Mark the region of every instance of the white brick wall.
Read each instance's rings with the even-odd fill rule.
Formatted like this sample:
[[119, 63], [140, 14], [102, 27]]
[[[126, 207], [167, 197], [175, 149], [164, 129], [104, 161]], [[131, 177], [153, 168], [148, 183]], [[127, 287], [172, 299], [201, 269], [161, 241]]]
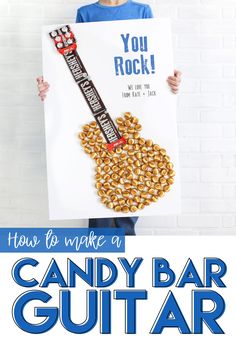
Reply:
[[[236, 232], [236, 0], [148, 0], [157, 17], [172, 17], [176, 67], [183, 71], [183, 82], [178, 104], [178, 130], [179, 134], [182, 192], [182, 215], [178, 217], [141, 218], [137, 226], [137, 234], [231, 234]], [[41, 74], [41, 47], [40, 32], [42, 24], [74, 22], [77, 7], [88, 2], [77, 0], [0, 0], [0, 37], [2, 50], [0, 54], [0, 211], [0, 226], [77, 226], [85, 225], [87, 221], [62, 221], [54, 223], [48, 221], [43, 109], [36, 93], [35, 77]]]

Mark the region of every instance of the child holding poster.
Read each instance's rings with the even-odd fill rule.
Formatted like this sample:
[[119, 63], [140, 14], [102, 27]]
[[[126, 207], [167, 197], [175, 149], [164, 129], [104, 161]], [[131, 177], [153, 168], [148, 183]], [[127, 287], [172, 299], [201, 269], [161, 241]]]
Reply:
[[[100, 0], [99, 2], [84, 6], [78, 9], [76, 20], [76, 23], [120, 20], [139, 19], [144, 19], [153, 18], [152, 10], [149, 5], [140, 3], [130, 0]], [[120, 218], [89, 219], [89, 227], [93, 228], [100, 227], [121, 227], [125, 229], [127, 235], [135, 235], [134, 227], [139, 217], [124, 217]], [[181, 78], [181, 73], [175, 69], [173, 76], [169, 76], [167, 81], [172, 91], [175, 95], [178, 91]], [[42, 101], [46, 98], [46, 94], [49, 89], [49, 84], [43, 80], [43, 77], [37, 77], [39, 95]]]

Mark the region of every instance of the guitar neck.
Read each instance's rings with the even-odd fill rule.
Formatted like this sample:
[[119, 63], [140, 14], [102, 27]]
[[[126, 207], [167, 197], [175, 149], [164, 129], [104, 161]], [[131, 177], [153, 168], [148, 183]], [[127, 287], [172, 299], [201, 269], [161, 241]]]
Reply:
[[96, 121], [107, 143], [107, 148], [111, 150], [125, 143], [125, 139], [121, 136], [109, 114], [97, 90], [89, 76], [89, 75], [77, 51], [77, 47], [74, 35], [71, 31], [69, 25], [64, 26], [64, 27], [54, 31], [49, 34], [54, 41], [59, 53], [63, 55], [65, 61], [73, 77], [88, 105], [92, 114]]

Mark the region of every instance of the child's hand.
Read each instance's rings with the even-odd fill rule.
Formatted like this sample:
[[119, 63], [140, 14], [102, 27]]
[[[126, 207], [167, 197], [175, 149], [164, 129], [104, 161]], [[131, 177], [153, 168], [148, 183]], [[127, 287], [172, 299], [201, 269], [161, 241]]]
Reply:
[[49, 84], [43, 80], [43, 76], [41, 76], [36, 79], [37, 80], [38, 90], [39, 91], [38, 95], [41, 99], [43, 102], [46, 97], [46, 95], [49, 89]]
[[182, 73], [180, 71], [176, 70], [174, 70], [174, 76], [169, 76], [167, 79], [167, 81], [170, 87], [172, 92], [175, 94], [177, 94], [179, 90], [179, 86], [181, 81], [181, 77]]

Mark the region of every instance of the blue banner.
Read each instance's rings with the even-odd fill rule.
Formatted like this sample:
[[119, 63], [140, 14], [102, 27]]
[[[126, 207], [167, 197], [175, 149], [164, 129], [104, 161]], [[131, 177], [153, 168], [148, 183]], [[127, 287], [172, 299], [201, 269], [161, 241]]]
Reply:
[[82, 228], [2, 228], [0, 231], [0, 253], [30, 253], [34, 252], [41, 253], [80, 252], [125, 252], [125, 244], [124, 229], [120, 228], [98, 228], [94, 229]]

